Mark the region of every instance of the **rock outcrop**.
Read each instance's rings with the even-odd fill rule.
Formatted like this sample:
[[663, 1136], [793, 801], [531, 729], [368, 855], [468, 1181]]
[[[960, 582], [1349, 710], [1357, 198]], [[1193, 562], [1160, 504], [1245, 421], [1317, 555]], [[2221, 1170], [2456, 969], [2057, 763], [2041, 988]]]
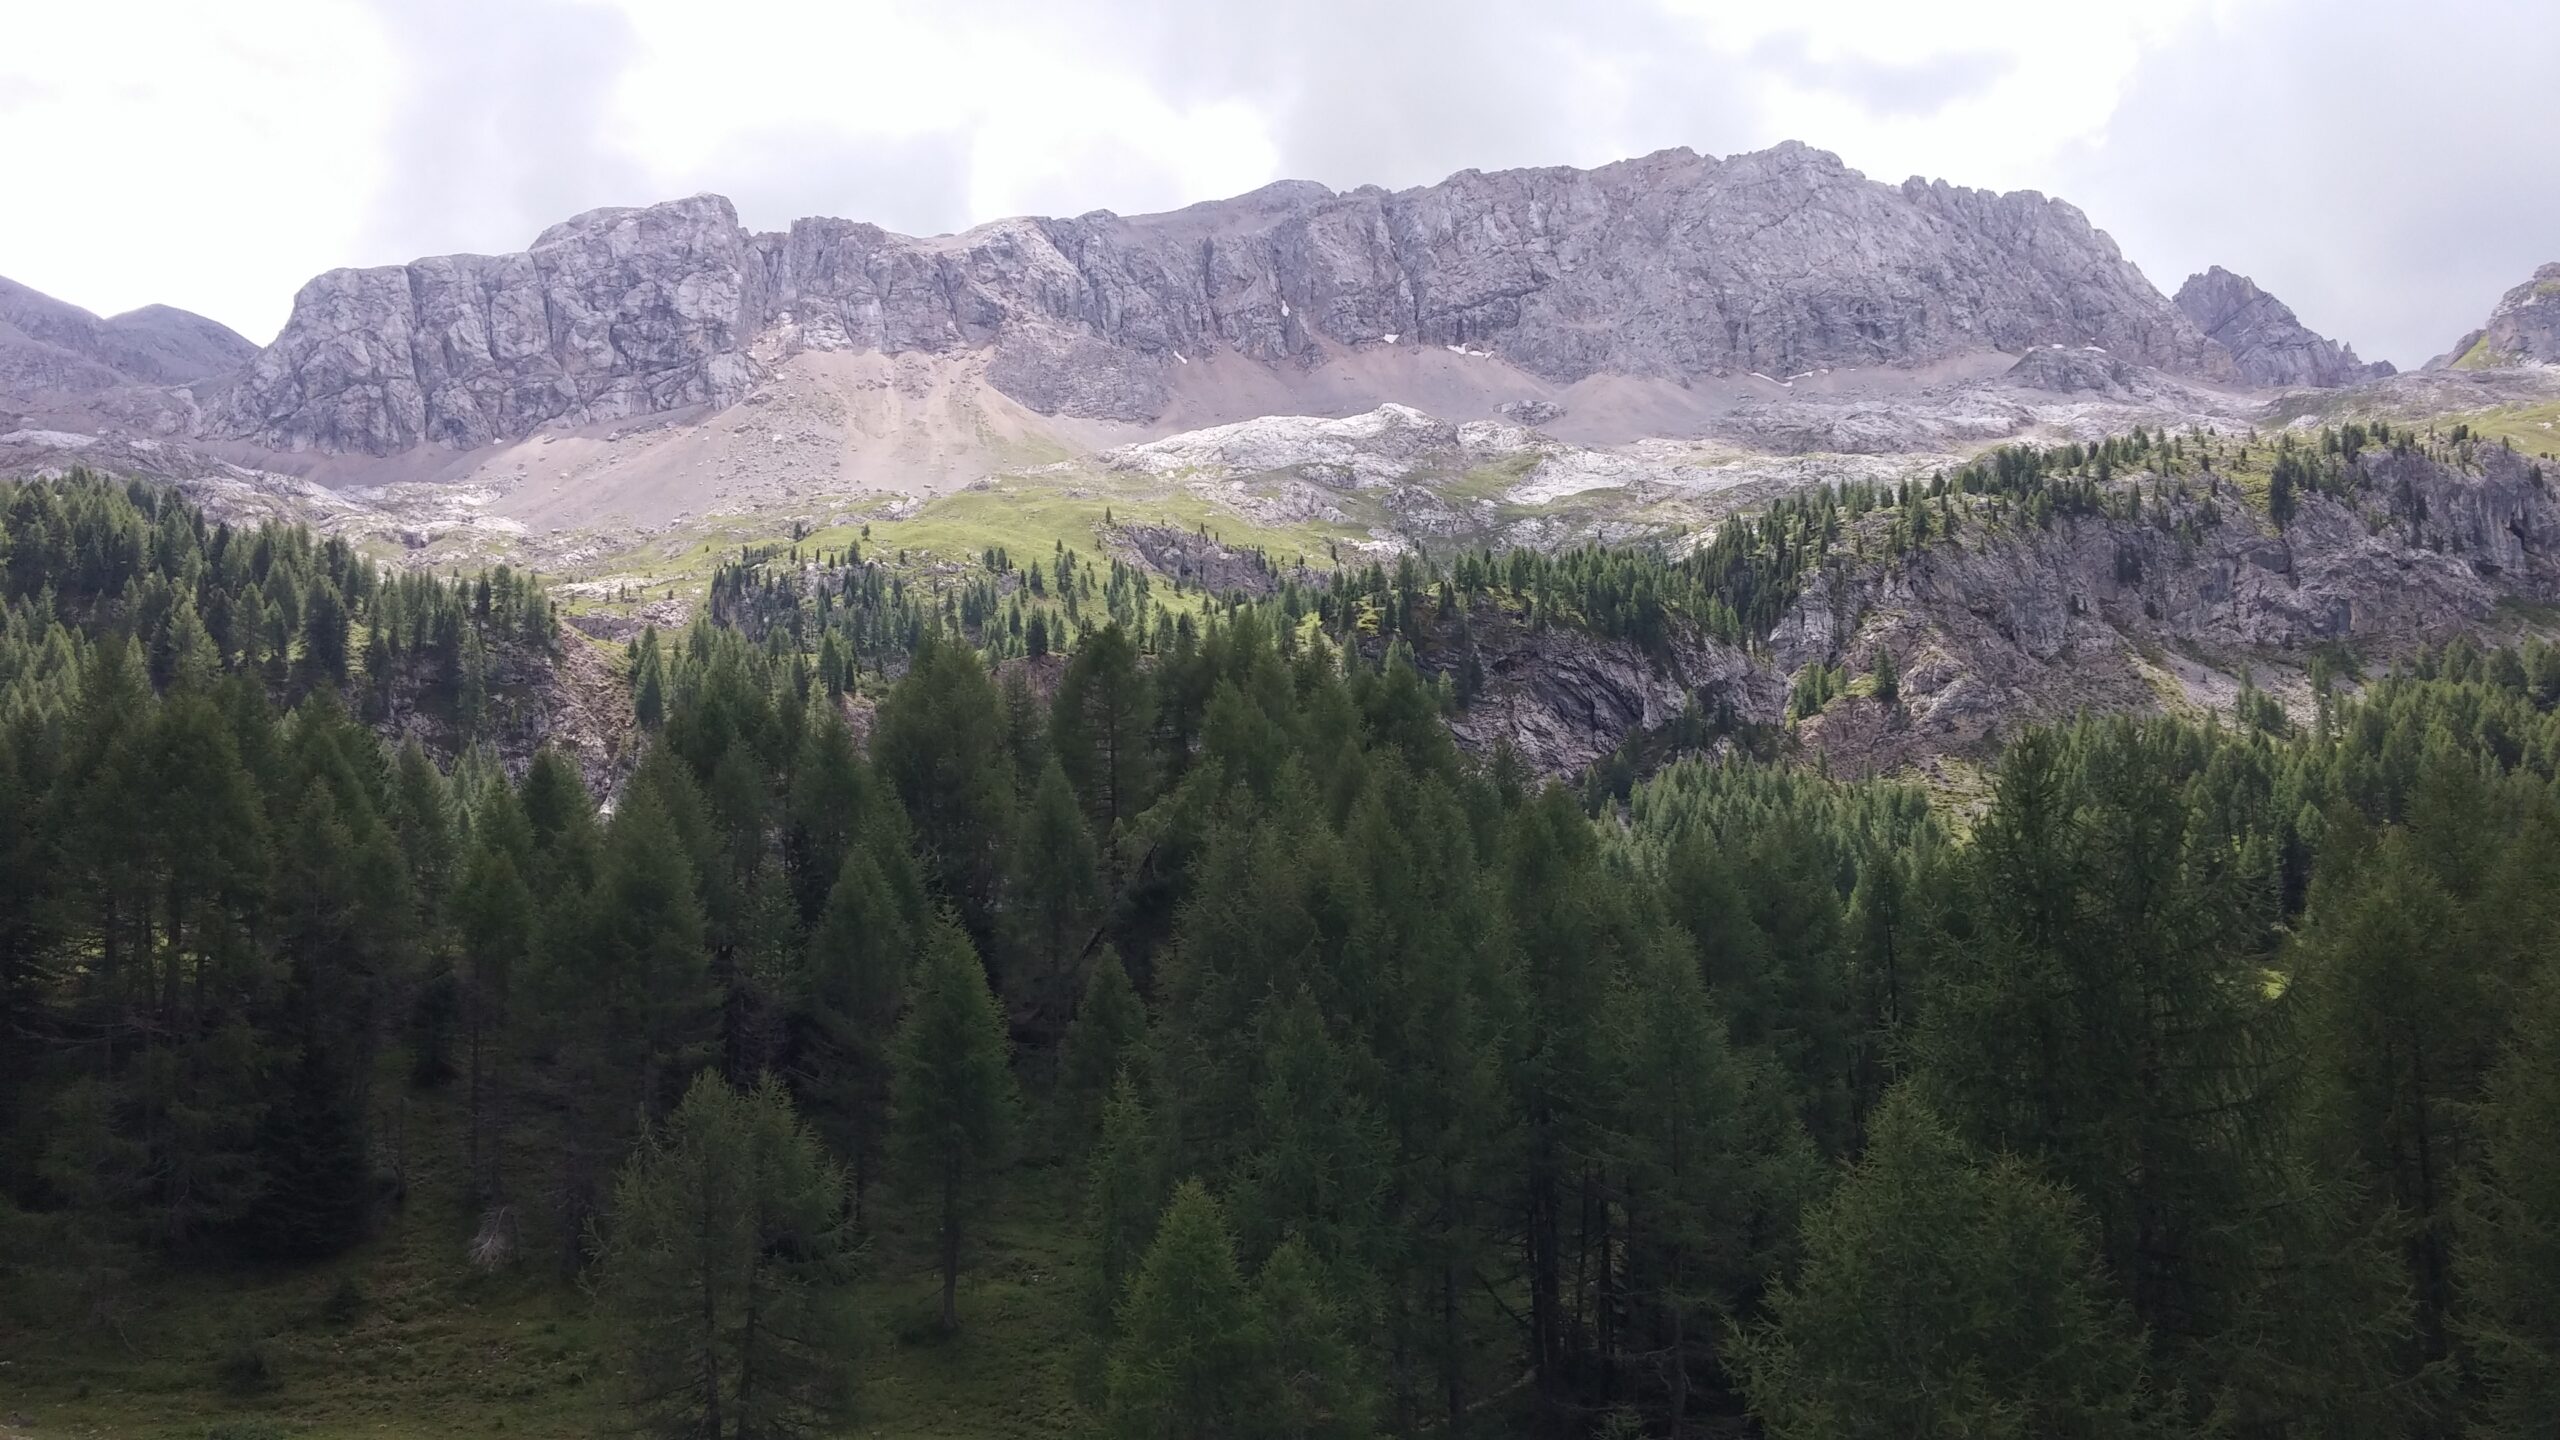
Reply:
[[770, 332], [800, 347], [985, 354], [991, 383], [1042, 413], [1143, 422], [1163, 414], [1190, 357], [1232, 353], [1285, 371], [1369, 347], [1443, 346], [1560, 385], [1604, 374], [1666, 379], [1909, 364], [2043, 345], [2097, 345], [2131, 362], [2206, 377], [2233, 377], [2232, 362], [2071, 206], [2028, 191], [2001, 195], [1915, 179], [1896, 187], [1868, 180], [1826, 153], [1790, 144], [1718, 160], [1679, 149], [1589, 170], [1472, 171], [1401, 193], [1290, 182], [1164, 215], [1010, 219], [953, 236], [917, 240], [851, 220], [802, 219], [784, 233], [747, 235], [719, 196], [578, 216], [511, 257], [459, 256], [322, 276], [304, 288], [287, 328], [241, 380], [216, 422], [226, 433], [280, 449], [391, 453], [420, 444], [477, 445], [555, 420], [576, 423], [739, 398], [755, 381], [751, 344]]
[[242, 376], [213, 422], [229, 434], [276, 449], [391, 454], [428, 442], [464, 448], [522, 435], [549, 421], [587, 422], [743, 399], [755, 377], [745, 351], [764, 319], [760, 268], [727, 200], [709, 195], [644, 208], [594, 210], [546, 230], [524, 254], [449, 256], [394, 266], [330, 271], [303, 286], [285, 329]]
[[11, 281], [0, 278], [0, 395], [23, 397], [88, 395], [130, 385], [175, 385], [236, 371], [257, 353], [256, 345], [215, 321], [179, 309], [153, 305], [105, 319]]
[[2530, 279], [2505, 293], [2485, 326], [2464, 336], [2448, 353], [2430, 362], [2428, 368], [2493, 369], [2519, 366], [2560, 364], [2560, 261], [2541, 265]]
[[2230, 351], [2241, 377], [2254, 384], [2272, 387], [2340, 387], [2389, 376], [2396, 370], [2389, 362], [2363, 363], [2350, 346], [2326, 338], [2304, 326], [2290, 308], [2246, 277], [2216, 266], [2188, 278], [2174, 297], [2176, 307], [2206, 335]]
[[2226, 708], [2247, 676], [2308, 703], [2302, 670], [2313, 650], [2340, 645], [2374, 669], [2460, 634], [2511, 639], [2520, 616], [2560, 600], [2560, 501], [2533, 460], [2502, 447], [2476, 443], [2452, 458], [2403, 449], [2369, 449], [2350, 463], [2351, 493], [2305, 492], [2281, 532], [2229, 482], [2195, 480], [2167, 499], [2152, 480], [2141, 519], [2110, 508], [2036, 524], [1976, 519], [1918, 549], [1887, 554], [1888, 514], [1868, 516], [1864, 558], [1842, 557], [1815, 572], [1762, 642], [1742, 648], [1678, 630], [1657, 654], [1565, 624], [1531, 626], [1480, 602], [1466, 627], [1433, 620], [1411, 635], [1422, 668], [1455, 679], [1471, 652], [1482, 689], [1451, 723], [1462, 743], [1479, 752], [1506, 745], [1540, 773], [1568, 775], [1680, 717], [1687, 706], [1760, 727], [1780, 724], [1791, 679], [1816, 662], [1863, 676], [1888, 649], [1901, 676], [1895, 705], [1852, 694], [1792, 733], [1840, 774], [1925, 768], [1944, 756], [1984, 757], [2021, 728], [2093, 711]]

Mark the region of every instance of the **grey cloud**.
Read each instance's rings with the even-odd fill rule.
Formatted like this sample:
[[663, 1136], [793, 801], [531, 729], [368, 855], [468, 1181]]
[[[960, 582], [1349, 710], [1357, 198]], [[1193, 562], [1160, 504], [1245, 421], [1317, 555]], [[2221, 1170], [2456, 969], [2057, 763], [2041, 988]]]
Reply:
[[1270, 4], [1152, 4], [1097, 0], [947, 0], [929, 12], [1035, 31], [1069, 54], [1135, 69], [1149, 86], [1178, 107], [1241, 98], [1265, 114], [1279, 152], [1277, 178], [1314, 179], [1340, 188], [1371, 183], [1399, 187], [1433, 182], [1461, 169], [1597, 162], [1679, 143], [1706, 150], [1734, 149], [1749, 112], [1745, 99], [1685, 25], [1644, 0], [1591, 0], [1571, 7], [1546, 0], [1312, 0]]
[[1889, 117], [1919, 117], [1932, 114], [1959, 100], [1977, 94], [2003, 78], [2012, 67], [2011, 58], [1990, 52], [1958, 52], [1912, 61], [1890, 62], [1841, 55], [1817, 60], [1802, 32], [1787, 32], [1769, 36], [1752, 49], [1749, 62], [1768, 69], [1803, 87], [1847, 96], [1874, 115]]
[[397, 263], [423, 254], [521, 249], [544, 227], [571, 214], [601, 205], [646, 203], [663, 197], [645, 193], [637, 170], [614, 144], [608, 128], [613, 89], [634, 47], [627, 21], [610, 9], [550, 0], [376, 0], [376, 7], [404, 68], [385, 168], [368, 224], [368, 261]]
[[824, 129], [795, 129], [744, 134], [711, 154], [694, 188], [718, 191], [733, 200], [744, 223], [756, 230], [780, 230], [802, 216], [823, 215], [862, 219], [905, 234], [930, 235], [962, 229], [977, 218], [968, 212], [969, 136], [940, 130], [912, 136], [850, 138]]
[[2420, 14], [2397, 5], [2278, 0], [2247, 13], [2232, 29], [2204, 32], [2147, 59], [2109, 128], [2107, 142], [2066, 159], [2053, 188], [2085, 208], [2165, 290], [2213, 262], [2252, 276], [2318, 329], [2407, 368], [2442, 351], [2539, 263], [2560, 257], [2560, 151], [2552, 148], [2548, 98], [2552, 58], [2560, 55], [2560, 9], [2543, 0], [2446, 0]]

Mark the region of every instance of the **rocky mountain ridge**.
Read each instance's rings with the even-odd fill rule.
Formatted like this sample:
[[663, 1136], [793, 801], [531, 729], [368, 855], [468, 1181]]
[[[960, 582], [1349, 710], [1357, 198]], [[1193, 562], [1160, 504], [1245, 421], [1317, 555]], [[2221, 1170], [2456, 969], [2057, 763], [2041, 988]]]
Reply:
[[2450, 351], [2430, 362], [2429, 368], [2496, 369], [2530, 365], [2560, 364], [2560, 261], [2540, 265], [2531, 278], [2506, 292], [2483, 327], [2465, 334]]
[[106, 319], [0, 277], [0, 397], [29, 398], [49, 394], [91, 394], [128, 386], [169, 386], [237, 371], [259, 352], [256, 345], [217, 322], [173, 307], [151, 305]]
[[553, 227], [517, 256], [453, 256], [318, 276], [298, 295], [291, 321], [208, 417], [214, 431], [278, 450], [392, 454], [420, 445], [481, 446], [556, 420], [575, 424], [741, 399], [768, 353], [807, 347], [897, 354], [983, 352], [993, 386], [1040, 413], [1140, 422], [1164, 415], [1207, 358], [1232, 356], [1282, 373], [1317, 368], [1356, 352], [1440, 347], [1561, 386], [1607, 374], [1670, 382], [1755, 373], [1780, 381], [1835, 367], [1914, 365], [2048, 344], [2093, 345], [2144, 366], [2210, 379], [2238, 378], [2230, 356], [2157, 291], [2075, 207], [2028, 191], [2000, 195], [1914, 179], [1896, 187], [1869, 180], [1828, 154], [1796, 144], [1720, 159], [1677, 149], [1590, 170], [1471, 171], [1400, 193], [1289, 182], [1163, 215], [1009, 219], [956, 235], [916, 240], [852, 220], [803, 219], [783, 233], [749, 234], [718, 195], [586, 214]]
[[2313, 332], [2286, 305], [2247, 278], [2217, 265], [2189, 277], [2173, 298], [2175, 305], [2204, 333], [2230, 351], [2242, 376], [2254, 383], [2272, 387], [2337, 387], [2387, 377], [2397, 372], [2389, 362], [2361, 363], [2352, 348]]

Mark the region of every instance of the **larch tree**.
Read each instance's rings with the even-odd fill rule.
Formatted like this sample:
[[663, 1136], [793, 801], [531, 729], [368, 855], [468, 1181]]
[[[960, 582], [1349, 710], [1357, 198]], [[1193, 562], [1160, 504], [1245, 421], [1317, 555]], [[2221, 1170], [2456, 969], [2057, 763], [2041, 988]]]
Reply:
[[598, 1232], [599, 1294], [615, 1319], [634, 1418], [646, 1432], [692, 1440], [755, 1440], [821, 1433], [842, 1417], [852, 1392], [853, 1329], [841, 1295], [854, 1249], [842, 1213], [843, 1177], [793, 1111], [784, 1089], [770, 1078], [744, 1092], [707, 1073], [697, 1078], [664, 1124], [650, 1128], [616, 1179], [608, 1224]]
[[945, 1332], [958, 1329], [957, 1287], [967, 1223], [975, 1203], [1000, 1166], [1013, 1128], [1019, 1101], [1009, 1067], [1009, 1037], [1001, 1008], [988, 986], [982, 962], [955, 921], [938, 921], [924, 941], [907, 1009], [893, 1045], [893, 1139], [904, 1186], [933, 1209], [941, 1280], [940, 1322]]

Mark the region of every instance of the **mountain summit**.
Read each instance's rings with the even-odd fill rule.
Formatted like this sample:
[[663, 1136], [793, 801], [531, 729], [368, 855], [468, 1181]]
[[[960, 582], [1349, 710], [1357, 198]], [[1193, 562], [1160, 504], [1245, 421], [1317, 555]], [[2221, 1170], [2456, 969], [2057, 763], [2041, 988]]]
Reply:
[[235, 332], [203, 316], [165, 306], [149, 306], [106, 319], [0, 277], [0, 395], [97, 392], [127, 385], [174, 385], [236, 371], [258, 353], [258, 347]]
[[2176, 294], [2175, 305], [2204, 333], [2230, 350], [2243, 378], [2260, 385], [2334, 387], [2396, 374], [2390, 362], [2361, 363], [2352, 347], [2323, 337], [2302, 324], [2292, 310], [2249, 278], [2217, 266], [2189, 277]]

